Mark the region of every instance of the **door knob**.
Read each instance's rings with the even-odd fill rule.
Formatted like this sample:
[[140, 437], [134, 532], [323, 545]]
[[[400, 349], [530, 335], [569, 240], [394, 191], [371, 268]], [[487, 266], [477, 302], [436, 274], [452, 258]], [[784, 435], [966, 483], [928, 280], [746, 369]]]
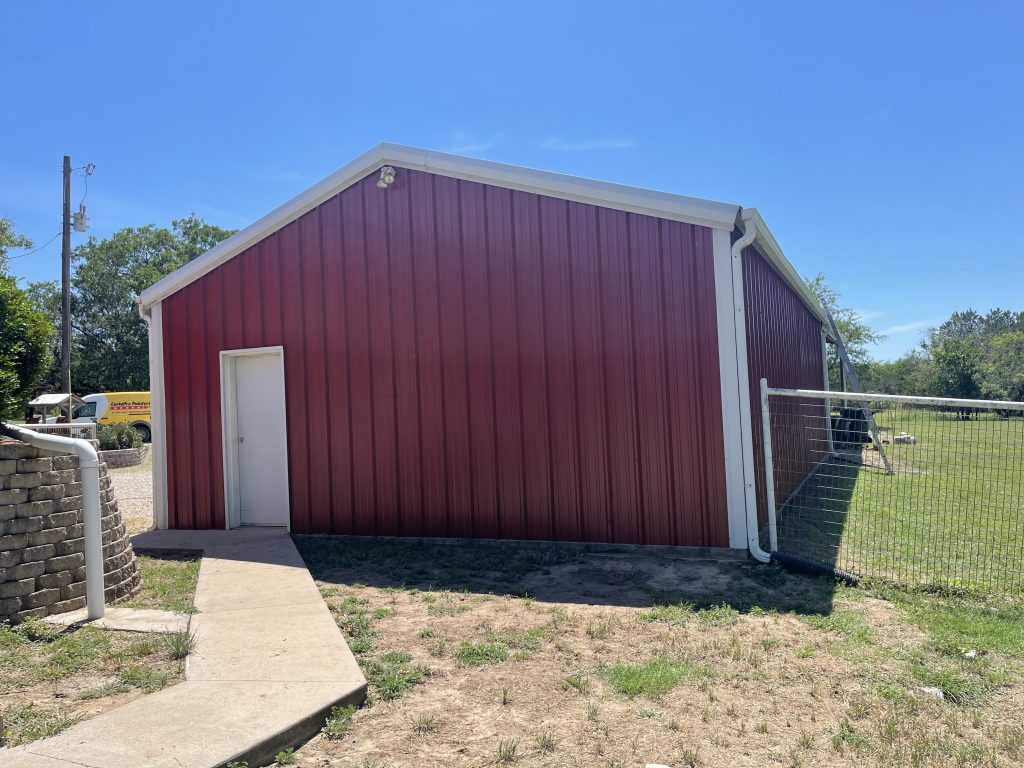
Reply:
[[243, 443], [244, 441], [244, 437], [239, 436], [237, 439], [238, 443]]

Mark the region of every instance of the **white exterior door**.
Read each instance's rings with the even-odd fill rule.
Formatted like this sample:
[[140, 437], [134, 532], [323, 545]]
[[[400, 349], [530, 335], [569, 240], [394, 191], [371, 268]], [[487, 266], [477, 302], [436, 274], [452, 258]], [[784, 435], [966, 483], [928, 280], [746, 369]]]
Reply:
[[234, 493], [228, 493], [237, 503], [236, 525], [289, 526], [289, 515], [284, 377], [281, 349], [266, 352], [238, 353], [230, 356], [228, 367], [234, 388], [234, 429], [229, 431], [225, 446], [229, 452], [234, 449], [234, 466], [237, 485]]

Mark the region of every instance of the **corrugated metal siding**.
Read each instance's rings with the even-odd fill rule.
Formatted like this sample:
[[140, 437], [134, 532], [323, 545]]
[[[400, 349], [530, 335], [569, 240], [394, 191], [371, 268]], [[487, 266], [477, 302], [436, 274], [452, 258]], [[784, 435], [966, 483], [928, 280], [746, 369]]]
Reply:
[[[811, 312], [793, 290], [753, 246], [743, 250], [743, 276], [747, 337], [747, 351], [758, 511], [761, 522], [766, 522], [765, 483], [760, 403], [760, 379], [765, 377], [771, 387], [823, 389], [823, 374], [820, 320]], [[780, 503], [789, 497], [806, 473], [813, 469], [820, 457], [820, 445], [815, 445], [811, 436], [820, 435], [821, 419], [812, 417], [814, 401], [795, 400], [786, 403], [785, 411], [773, 414], [773, 454], [787, 471], [782, 479], [776, 478], [775, 498]]]
[[709, 229], [403, 169], [386, 193], [369, 176], [164, 301], [168, 442], [169, 521], [172, 527], [199, 528], [224, 526], [218, 354], [223, 349], [284, 345], [292, 527], [297, 532], [479, 537], [715, 546], [728, 545], [711, 233]]

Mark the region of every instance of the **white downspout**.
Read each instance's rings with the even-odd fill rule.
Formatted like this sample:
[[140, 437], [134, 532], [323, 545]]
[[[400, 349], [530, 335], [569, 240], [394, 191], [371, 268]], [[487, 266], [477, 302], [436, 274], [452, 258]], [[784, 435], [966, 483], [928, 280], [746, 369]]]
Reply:
[[65, 452], [69, 449], [78, 454], [82, 488], [86, 581], [87, 614], [89, 620], [102, 618], [105, 612], [104, 595], [104, 571], [99, 480], [99, 470], [100, 464], [96, 450], [88, 440], [39, 433], [4, 422], [0, 422], [4, 432], [30, 445], [47, 450]]
[[[758, 233], [757, 227], [753, 218], [741, 217], [743, 221], [743, 235], [731, 246], [731, 254], [733, 269], [734, 306], [736, 310], [736, 319], [735, 331], [737, 335], [746, 334], [746, 324], [744, 310], [742, 259], [742, 250], [754, 242]], [[770, 554], [761, 549], [757, 516], [756, 489], [755, 477], [745, 477], [746, 495], [746, 521], [748, 549], [752, 557], [759, 562], [766, 563], [770, 562]], [[751, 416], [748, 409], [744, 419], [741, 414], [741, 437], [745, 456], [753, 457], [753, 451]], [[740, 387], [749, 386], [745, 375], [740, 378]], [[737, 350], [745, 349], [746, 345], [737, 343]]]

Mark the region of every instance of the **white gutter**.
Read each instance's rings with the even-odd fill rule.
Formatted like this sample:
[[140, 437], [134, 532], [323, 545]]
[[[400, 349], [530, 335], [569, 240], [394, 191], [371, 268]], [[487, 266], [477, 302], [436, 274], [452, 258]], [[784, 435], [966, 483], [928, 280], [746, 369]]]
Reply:
[[25, 443], [47, 450], [65, 452], [69, 449], [78, 455], [82, 486], [86, 579], [87, 614], [89, 620], [103, 618], [105, 610], [102, 535], [99, 481], [99, 470], [100, 464], [97, 453], [90, 442], [86, 440], [34, 432], [5, 422], [0, 422], [3, 432]]
[[[751, 555], [759, 562], [766, 563], [770, 561], [770, 554], [761, 549], [757, 516], [756, 488], [753, 465], [753, 448], [751, 418], [749, 401], [742, 407], [741, 422], [741, 438], [745, 460], [745, 472], [749, 474], [744, 479], [746, 490], [746, 524], [748, 548]], [[758, 217], [742, 215], [747, 211], [742, 211], [741, 216], [743, 235], [732, 244], [731, 253], [734, 275], [733, 285], [734, 293], [734, 305], [742, 312], [744, 305], [742, 273], [742, 250], [754, 242], [758, 235]], [[745, 311], [736, 319], [735, 334], [746, 334]], [[739, 379], [741, 401], [747, 389], [746, 367], [744, 358], [742, 367], [743, 372]], [[746, 347], [745, 343], [736, 347], [745, 351]]]
[[152, 507], [154, 528], [159, 530], [168, 528], [167, 491], [167, 462], [166, 421], [163, 352], [162, 302], [157, 302], [147, 307], [143, 306], [137, 296], [139, 314], [147, 325], [149, 345], [149, 360], [151, 403], [151, 442], [153, 501]]

